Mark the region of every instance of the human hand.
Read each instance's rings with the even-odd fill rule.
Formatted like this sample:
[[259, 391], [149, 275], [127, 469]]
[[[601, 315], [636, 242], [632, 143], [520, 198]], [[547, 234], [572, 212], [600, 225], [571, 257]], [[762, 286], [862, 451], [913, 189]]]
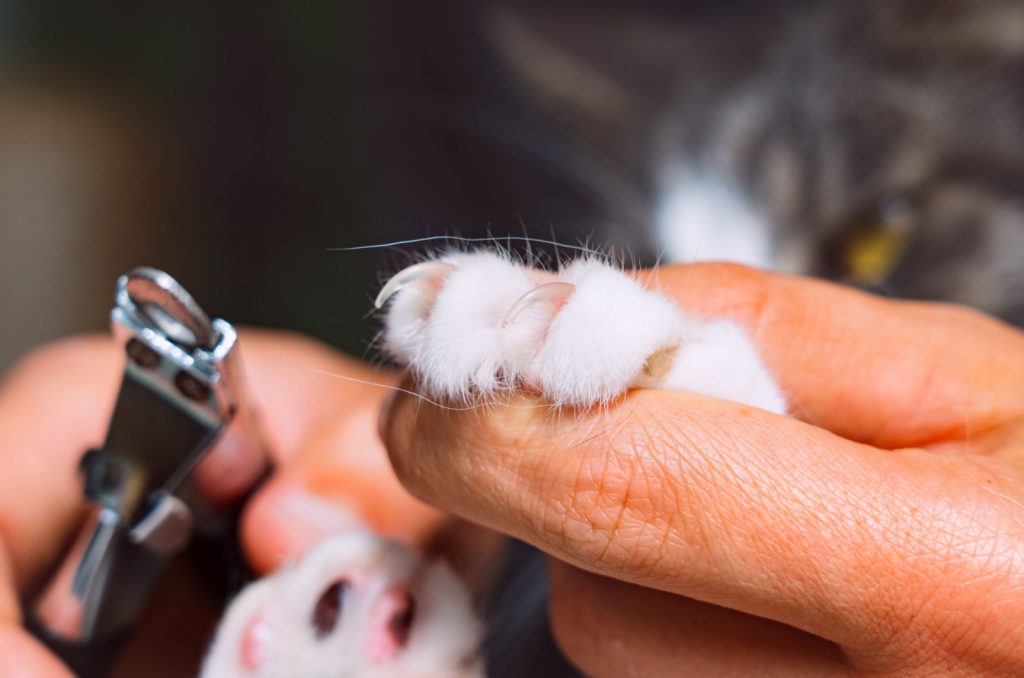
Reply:
[[634, 391], [606, 411], [553, 416], [529, 400], [465, 412], [446, 411], [404, 395], [397, 396], [384, 420], [383, 432], [399, 477], [415, 495], [453, 513], [528, 540], [564, 562], [552, 562], [552, 612], [556, 635], [572, 659], [594, 676], [760, 674], [1024, 674], [1024, 335], [980, 314], [957, 307], [885, 300], [825, 283], [779, 276], [724, 264], [665, 268], [640, 275], [697, 313], [732, 317], [747, 328], [788, 396], [793, 419], [681, 391]]
[[[241, 341], [249, 387], [262, 415], [267, 442], [279, 465], [278, 473], [250, 501], [242, 521], [243, 544], [257, 569], [264, 572], [302, 553], [323, 536], [364, 523], [383, 534], [414, 544], [427, 540], [445, 519], [439, 512], [408, 496], [394, 477], [377, 434], [378, 410], [388, 390], [329, 376], [334, 375], [389, 384], [395, 377], [374, 371], [309, 340], [272, 332], [245, 332]], [[70, 340], [39, 350], [14, 367], [0, 388], [0, 676], [68, 676], [68, 672], [20, 627], [19, 596], [32, 592], [82, 518], [81, 481], [75, 468], [84, 449], [102, 442], [123, 367], [123, 356], [110, 339], [100, 337]], [[174, 676], [194, 670], [196, 659], [178, 647], [164, 654], [186, 663]], [[201, 471], [215, 478], [220, 460], [215, 452]], [[193, 590], [180, 593], [176, 599], [191, 604], [199, 594]], [[151, 648], [139, 655], [152, 666], [157, 653]]]

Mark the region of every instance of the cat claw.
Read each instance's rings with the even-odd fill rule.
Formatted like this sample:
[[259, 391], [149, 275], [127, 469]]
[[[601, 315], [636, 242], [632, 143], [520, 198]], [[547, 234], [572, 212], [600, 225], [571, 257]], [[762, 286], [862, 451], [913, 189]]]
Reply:
[[501, 323], [503, 329], [509, 327], [524, 310], [538, 304], [544, 304], [549, 308], [552, 316], [572, 296], [576, 288], [574, 284], [560, 281], [556, 281], [538, 286], [524, 294], [513, 304], [504, 317]]
[[784, 414], [785, 399], [744, 328], [725, 318], [702, 319], [689, 315], [672, 300], [645, 287], [628, 274], [603, 261], [583, 258], [553, 272], [531, 269], [499, 253], [485, 251], [445, 254], [444, 259], [421, 263], [401, 271], [385, 285], [376, 301], [379, 309], [400, 289], [419, 285], [421, 292], [392, 300], [385, 313], [383, 347], [394, 360], [412, 368], [426, 397], [459, 403], [485, 402], [501, 392], [524, 388], [534, 390], [555, 405], [587, 408], [607, 404], [633, 388], [686, 389]]
[[456, 268], [453, 264], [441, 261], [428, 261], [412, 265], [400, 271], [388, 280], [378, 294], [374, 302], [375, 309], [381, 309], [390, 297], [402, 290], [411, 287], [416, 287], [427, 293], [436, 293], [444, 279]]

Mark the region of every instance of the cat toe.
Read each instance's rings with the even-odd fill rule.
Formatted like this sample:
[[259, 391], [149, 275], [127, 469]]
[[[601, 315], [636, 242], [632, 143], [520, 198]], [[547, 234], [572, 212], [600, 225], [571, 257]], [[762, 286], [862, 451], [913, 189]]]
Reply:
[[393, 296], [385, 317], [384, 347], [388, 354], [413, 370], [426, 396], [449, 401], [468, 403], [514, 387], [522, 374], [543, 329], [530, 313], [524, 313], [513, 328], [502, 327], [503, 321], [516, 300], [542, 282], [544, 274], [519, 265], [506, 256], [491, 252], [450, 254], [443, 261], [448, 266], [440, 285], [427, 296], [414, 286], [402, 286], [401, 281], [381, 291], [382, 303]]
[[558, 278], [576, 288], [551, 321], [544, 344], [537, 356], [535, 368], [543, 393], [555, 403], [580, 407], [604, 404], [619, 396], [630, 388], [641, 385], [654, 371], [664, 369], [659, 358], [669, 357], [679, 344], [683, 319], [680, 310], [668, 299], [644, 288], [631, 277], [607, 264], [594, 260], [580, 260], [561, 272]]

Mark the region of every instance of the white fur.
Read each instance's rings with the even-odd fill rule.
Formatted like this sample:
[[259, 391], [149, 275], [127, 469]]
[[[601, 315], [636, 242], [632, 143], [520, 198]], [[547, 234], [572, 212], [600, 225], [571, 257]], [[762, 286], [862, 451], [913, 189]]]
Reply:
[[533, 342], [542, 328], [534, 314], [506, 330], [501, 327], [502, 320], [515, 301], [538, 284], [525, 268], [496, 253], [482, 252], [445, 257], [458, 267], [446, 279], [436, 298], [425, 330], [418, 364], [422, 366], [421, 374], [428, 390], [463, 402], [474, 396], [485, 397], [516, 382], [526, 368], [526, 360], [534, 350]]
[[585, 407], [610, 401], [638, 382], [645, 362], [657, 350], [679, 345], [683, 321], [682, 313], [672, 302], [660, 295], [644, 290], [636, 281], [604, 263], [594, 260], [579, 260], [561, 272], [558, 278], [576, 285], [576, 291], [550, 324], [547, 337], [535, 363], [536, 376], [544, 394], [557, 403]]
[[740, 190], [724, 179], [687, 170], [672, 169], [664, 174], [656, 213], [655, 228], [669, 261], [678, 262], [711, 261], [728, 261], [763, 268], [774, 268], [776, 264], [771, 227], [752, 209]]
[[786, 403], [782, 392], [764, 365], [754, 346], [743, 329], [731, 321], [718, 319], [707, 322], [690, 321], [686, 324], [681, 347], [670, 369], [661, 382], [661, 387], [687, 390], [754, 406], [771, 412], [786, 413]]
[[[785, 399], [742, 327], [722, 318], [706, 321], [689, 316], [665, 295], [646, 289], [623, 272], [597, 259], [581, 259], [560, 270], [556, 276], [525, 268], [494, 252], [480, 252], [444, 257], [456, 266], [433, 295], [409, 288], [399, 291], [386, 314], [384, 343], [393, 357], [414, 370], [425, 392], [432, 397], [462, 402], [522, 387], [535, 389], [555, 404], [582, 407], [605, 404], [632, 388], [651, 387], [690, 390], [784, 414]], [[519, 298], [540, 284], [556, 280], [573, 284], [576, 288], [555, 313], [541, 305], [530, 306], [506, 327], [501, 321]], [[653, 374], [647, 370], [649, 360], [666, 354], [673, 362]]]
[[[484, 675], [476, 652], [481, 633], [466, 589], [444, 564], [425, 564], [417, 554], [402, 546], [367, 533], [354, 533], [331, 538], [320, 544], [299, 563], [249, 586], [234, 600], [220, 625], [200, 677], [206, 678], [480, 678]], [[396, 587], [410, 590], [415, 601], [415, 613], [407, 645], [385, 661], [373, 658], [371, 619], [384, 594]], [[337, 627], [323, 638], [317, 638], [311, 623], [313, 608], [325, 589], [341, 577], [353, 582], [344, 599]], [[247, 635], [253, 633], [254, 624], [263, 652], [258, 667], [247, 667], [242, 658]]]

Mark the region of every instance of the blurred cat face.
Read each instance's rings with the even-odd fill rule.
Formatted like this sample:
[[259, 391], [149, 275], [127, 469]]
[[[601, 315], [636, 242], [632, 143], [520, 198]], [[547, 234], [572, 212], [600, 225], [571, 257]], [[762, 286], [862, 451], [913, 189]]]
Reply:
[[[530, 97], [598, 162], [617, 167], [621, 178], [647, 199], [647, 222], [657, 236], [658, 248], [676, 260], [723, 259], [826, 277], [900, 296], [965, 302], [1024, 323], [1024, 187], [1024, 32], [1007, 30], [1009, 25], [1024, 25], [1024, 6], [1009, 0], [993, 2], [902, 0], [807, 2], [792, 0], [772, 3], [688, 3], [682, 7], [520, 3], [499, 6], [490, 17], [491, 41]], [[615, 196], [609, 196], [608, 213], [616, 214]]]

